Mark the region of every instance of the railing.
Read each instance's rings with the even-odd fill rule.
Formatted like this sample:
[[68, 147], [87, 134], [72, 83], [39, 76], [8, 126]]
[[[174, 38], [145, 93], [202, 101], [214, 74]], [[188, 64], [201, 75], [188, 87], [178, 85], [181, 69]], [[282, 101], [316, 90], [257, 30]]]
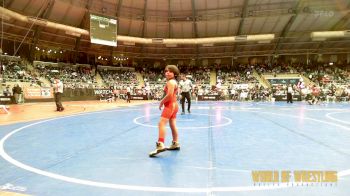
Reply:
[[266, 88], [271, 88], [271, 84], [268, 82], [264, 76], [260, 76], [258, 72], [254, 69], [253, 72], [253, 76], [258, 80], [260, 84], [264, 86]]

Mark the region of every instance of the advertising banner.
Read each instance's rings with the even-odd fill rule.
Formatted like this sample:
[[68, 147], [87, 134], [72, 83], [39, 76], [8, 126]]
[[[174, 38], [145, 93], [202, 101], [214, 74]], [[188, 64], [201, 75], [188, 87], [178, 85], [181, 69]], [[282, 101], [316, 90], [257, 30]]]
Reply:
[[43, 99], [54, 98], [53, 91], [53, 89], [49, 87], [45, 88], [46, 87], [26, 87], [28, 88], [24, 88], [24, 98], [27, 99]]

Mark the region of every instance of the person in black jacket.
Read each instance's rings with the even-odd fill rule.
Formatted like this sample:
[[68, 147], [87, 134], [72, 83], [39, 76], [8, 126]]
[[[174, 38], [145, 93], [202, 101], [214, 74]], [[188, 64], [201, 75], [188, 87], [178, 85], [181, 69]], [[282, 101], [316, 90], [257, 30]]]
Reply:
[[19, 85], [18, 83], [17, 85], [12, 88], [13, 95], [15, 100], [15, 103], [18, 104], [22, 98], [22, 89]]
[[287, 88], [287, 103], [293, 103], [293, 92], [294, 94], [293, 88], [291, 84], [289, 84]]

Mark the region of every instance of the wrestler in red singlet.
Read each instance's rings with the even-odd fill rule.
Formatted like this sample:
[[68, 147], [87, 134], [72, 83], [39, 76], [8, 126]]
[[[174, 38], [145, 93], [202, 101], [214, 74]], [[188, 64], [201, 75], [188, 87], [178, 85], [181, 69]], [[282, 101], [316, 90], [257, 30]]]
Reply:
[[[174, 65], [168, 65], [165, 69], [165, 76], [167, 80], [166, 85], [164, 89], [166, 96], [160, 101], [159, 108], [161, 110], [164, 104], [164, 108], [158, 125], [159, 131], [158, 142], [156, 142], [156, 149], [148, 154], [151, 157], [153, 157], [159, 153], [168, 150], [179, 150], [180, 146], [178, 142], [178, 134], [176, 124], [176, 115], [178, 111], [177, 95], [178, 89], [177, 83], [175, 78], [179, 75], [179, 69]], [[169, 147], [165, 147], [164, 143], [165, 139], [166, 131], [165, 125], [169, 122], [172, 133], [173, 140], [171, 145]]]
[[[161, 117], [168, 119], [171, 119], [176, 118], [176, 115], [178, 111], [178, 107], [177, 98], [178, 89], [177, 84], [176, 84], [175, 88], [171, 96], [168, 101], [164, 103], [164, 107], [165, 106], [163, 111]], [[165, 94], [169, 93], [168, 92], [168, 89], [166, 85], [164, 89]]]

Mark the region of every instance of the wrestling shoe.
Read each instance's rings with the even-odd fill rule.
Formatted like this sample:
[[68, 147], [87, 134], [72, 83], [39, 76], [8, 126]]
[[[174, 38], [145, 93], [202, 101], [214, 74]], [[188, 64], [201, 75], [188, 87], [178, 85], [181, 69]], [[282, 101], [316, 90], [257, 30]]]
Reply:
[[153, 151], [149, 153], [150, 158], [151, 157], [154, 157], [158, 154], [162, 152], [167, 150], [167, 148], [165, 148], [164, 143], [160, 142], [156, 142], [156, 150]]
[[180, 150], [180, 146], [178, 142], [172, 141], [172, 144], [166, 149], [171, 150]]

